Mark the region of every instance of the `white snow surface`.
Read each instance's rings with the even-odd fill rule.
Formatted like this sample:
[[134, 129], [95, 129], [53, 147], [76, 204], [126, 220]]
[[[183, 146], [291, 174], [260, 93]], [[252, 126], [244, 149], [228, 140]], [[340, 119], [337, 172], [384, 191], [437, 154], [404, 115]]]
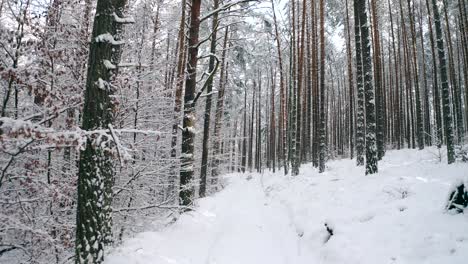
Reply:
[[[106, 264], [295, 264], [334, 263], [338, 264], [395, 263], [404, 264], [415, 263], [466, 264], [468, 257], [468, 214], [455, 214], [444, 210], [452, 184], [468, 178], [468, 165], [460, 163], [446, 166], [446, 161], [439, 162], [437, 149], [432, 148], [421, 151], [411, 150], [389, 151], [379, 165], [380, 172], [374, 175], [364, 176], [364, 167], [355, 167], [355, 161], [347, 160], [329, 161], [325, 174], [320, 174], [309, 165], [303, 166], [298, 177], [285, 176], [281, 173], [248, 174], [232, 174], [225, 176], [225, 188], [214, 196], [198, 200], [196, 210], [182, 215], [176, 223], [164, 228], [148, 227], [151, 231], [138, 234], [110, 252], [106, 257]], [[334, 235], [325, 243], [328, 235], [324, 223], [333, 228]]]

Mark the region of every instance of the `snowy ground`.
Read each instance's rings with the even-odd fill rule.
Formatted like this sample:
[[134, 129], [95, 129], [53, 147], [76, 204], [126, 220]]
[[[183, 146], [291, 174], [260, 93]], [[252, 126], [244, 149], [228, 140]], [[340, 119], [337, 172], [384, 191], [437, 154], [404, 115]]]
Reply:
[[[304, 165], [300, 176], [293, 178], [271, 173], [253, 174], [250, 180], [247, 174], [233, 174], [226, 176], [228, 184], [224, 190], [214, 196], [198, 201], [198, 209], [184, 215], [174, 224], [159, 231], [141, 233], [110, 252], [106, 259], [107, 264], [293, 264], [334, 263], [338, 264], [415, 263], [466, 264], [468, 257], [468, 214], [451, 214], [444, 210], [449, 191], [453, 183], [460, 179], [468, 180], [468, 164], [457, 164], [449, 166], [439, 162], [436, 148], [422, 151], [410, 150], [390, 151], [379, 165], [380, 173], [372, 176], [364, 176], [364, 168], [355, 168], [354, 161], [344, 160], [329, 162], [326, 174], [318, 174], [315, 169]], [[327, 223], [334, 229], [334, 234], [326, 243], [328, 233], [323, 223]]]

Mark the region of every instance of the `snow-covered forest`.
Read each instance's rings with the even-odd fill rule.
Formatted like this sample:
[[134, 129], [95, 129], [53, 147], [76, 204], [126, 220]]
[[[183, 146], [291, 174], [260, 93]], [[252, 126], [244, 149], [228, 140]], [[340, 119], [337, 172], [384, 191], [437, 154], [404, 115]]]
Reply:
[[223, 264], [236, 263], [465, 263], [468, 258], [468, 71], [468, 0], [0, 0], [0, 263], [213, 263]]

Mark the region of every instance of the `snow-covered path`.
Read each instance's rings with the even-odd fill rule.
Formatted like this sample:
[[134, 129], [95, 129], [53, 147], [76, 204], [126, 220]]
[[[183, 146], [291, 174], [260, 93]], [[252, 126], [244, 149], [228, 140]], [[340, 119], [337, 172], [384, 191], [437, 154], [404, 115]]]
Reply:
[[[465, 163], [447, 166], [438, 162], [434, 149], [422, 152], [407, 150], [390, 152], [380, 165], [380, 174], [364, 177], [363, 168], [356, 168], [353, 161], [346, 160], [330, 162], [326, 174], [319, 174], [312, 168], [305, 166], [300, 176], [291, 178], [278, 174], [251, 175], [233, 174], [227, 176], [228, 187], [214, 196], [199, 200], [197, 210], [181, 216], [176, 223], [160, 231], [141, 233], [114, 250], [107, 256], [106, 263], [122, 264], [288, 264], [335, 263], [339, 264], [392, 263], [465, 263], [468, 258], [468, 215], [453, 215], [445, 212], [443, 208], [451, 184], [458, 179], [468, 179], [468, 167]], [[329, 224], [334, 230], [334, 235], [326, 242], [328, 234], [323, 223]]]
[[[142, 234], [128, 244], [125, 252], [117, 252], [108, 258], [108, 263], [176, 263], [180, 264], [203, 263], [221, 263], [226, 264], [233, 263], [268, 263], [272, 264], [299, 263], [300, 254], [293, 246], [298, 244], [298, 237], [295, 232], [286, 207], [278, 203], [270, 204], [263, 189], [259, 178], [253, 179], [246, 184], [245, 175], [239, 181], [231, 180], [229, 187], [214, 197], [204, 199], [199, 202], [199, 210], [191, 212], [181, 217], [177, 223], [162, 232], [150, 232]], [[126, 254], [133, 251], [131, 255]]]

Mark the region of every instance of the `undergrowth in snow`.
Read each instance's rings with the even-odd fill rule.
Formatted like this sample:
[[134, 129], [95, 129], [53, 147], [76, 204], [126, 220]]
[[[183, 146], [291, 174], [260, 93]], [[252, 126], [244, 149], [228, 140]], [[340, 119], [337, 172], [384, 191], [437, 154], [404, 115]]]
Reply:
[[389, 151], [379, 165], [379, 174], [364, 176], [364, 167], [356, 167], [353, 160], [340, 160], [328, 162], [326, 173], [320, 174], [309, 165], [303, 166], [300, 176], [294, 177], [266, 172], [262, 174], [231, 174], [224, 177], [228, 184], [225, 189], [213, 196], [199, 200], [196, 210], [182, 215], [178, 221], [162, 229], [156, 225], [148, 228], [152, 230], [137, 235], [111, 251], [105, 262], [109, 264], [240, 264], [294, 264], [333, 263], [340, 264], [393, 263], [436, 263], [445, 264], [468, 263], [468, 215], [449, 213], [445, 209], [452, 184], [468, 179], [468, 163], [445, 165], [445, 161], [439, 162], [438, 149], [430, 148], [422, 151], [412, 150]]

